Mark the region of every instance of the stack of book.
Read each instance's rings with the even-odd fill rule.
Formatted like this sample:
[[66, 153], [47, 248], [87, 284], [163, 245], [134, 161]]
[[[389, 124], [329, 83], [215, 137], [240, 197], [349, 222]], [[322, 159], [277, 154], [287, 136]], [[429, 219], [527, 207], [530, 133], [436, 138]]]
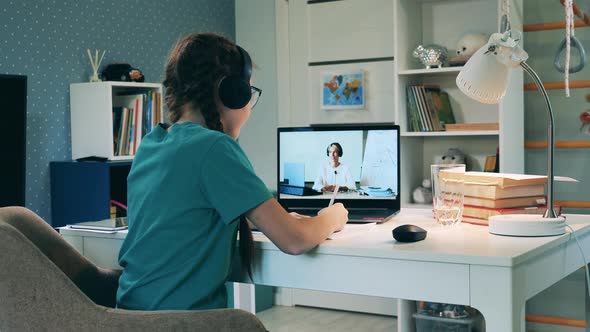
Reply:
[[[544, 186], [547, 181], [546, 176], [509, 174], [480, 172], [465, 172], [463, 222], [482, 225], [488, 225], [488, 220], [491, 216], [507, 214], [543, 214], [546, 209], [546, 199], [544, 190]], [[559, 214], [560, 210], [557, 205], [555, 208]]]

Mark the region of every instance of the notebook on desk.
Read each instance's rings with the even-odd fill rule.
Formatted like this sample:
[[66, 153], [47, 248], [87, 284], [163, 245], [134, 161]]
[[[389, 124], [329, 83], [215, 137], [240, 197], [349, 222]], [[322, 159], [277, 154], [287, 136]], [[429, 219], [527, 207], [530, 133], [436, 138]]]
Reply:
[[319, 210], [327, 206], [332, 195], [333, 186], [337, 185], [345, 189], [336, 196], [335, 202], [341, 202], [349, 210], [349, 223], [384, 222], [400, 210], [399, 182], [400, 176], [399, 153], [399, 125], [335, 125], [315, 127], [288, 127], [278, 128], [278, 156], [277, 183], [278, 201], [290, 212], [295, 212], [305, 215], [316, 215]]
[[117, 217], [119, 218], [103, 219], [105, 220], [83, 222], [74, 224], [66, 225], [72, 229], [83, 230], [96, 231], [113, 232], [128, 229], [127, 217]]

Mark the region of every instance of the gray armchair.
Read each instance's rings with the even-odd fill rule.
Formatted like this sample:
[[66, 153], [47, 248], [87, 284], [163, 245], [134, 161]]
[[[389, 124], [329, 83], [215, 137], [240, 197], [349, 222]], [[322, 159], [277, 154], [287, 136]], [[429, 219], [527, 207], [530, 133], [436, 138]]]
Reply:
[[82, 256], [42, 219], [30, 210], [20, 207], [0, 207], [0, 332], [21, 331], [237, 331], [266, 331], [263, 325], [253, 314], [237, 309], [229, 309], [194, 311], [138, 311], [113, 309], [120, 271], [99, 268]]

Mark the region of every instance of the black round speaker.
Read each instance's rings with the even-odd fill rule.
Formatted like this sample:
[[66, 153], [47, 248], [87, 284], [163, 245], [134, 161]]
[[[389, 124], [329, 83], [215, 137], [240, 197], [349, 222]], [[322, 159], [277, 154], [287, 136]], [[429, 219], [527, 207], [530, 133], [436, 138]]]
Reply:
[[252, 63], [249, 54], [242, 48], [240, 46], [236, 45], [242, 60], [242, 70], [240, 76], [227, 76], [222, 78], [219, 84], [218, 92], [221, 102], [227, 107], [231, 109], [240, 109], [247, 105], [250, 100], [252, 95], [251, 90], [250, 81], [252, 70]]

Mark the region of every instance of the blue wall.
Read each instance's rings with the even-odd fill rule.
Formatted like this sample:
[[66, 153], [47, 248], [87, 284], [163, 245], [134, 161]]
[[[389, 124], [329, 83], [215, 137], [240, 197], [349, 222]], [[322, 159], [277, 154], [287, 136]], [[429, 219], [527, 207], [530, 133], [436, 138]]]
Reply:
[[191, 32], [213, 31], [235, 39], [235, 15], [234, 0], [80, 0], [59, 1], [55, 0], [24, 1], [5, 0], [0, 8], [0, 73], [24, 75], [28, 76], [27, 174], [26, 205], [48, 221], [50, 220], [50, 200], [49, 161], [71, 159], [69, 96], [69, 84], [87, 81], [92, 71], [86, 52], [86, 48], [107, 50], [102, 65], [114, 62], [126, 62], [142, 70], [148, 82], [161, 82], [167, 54], [177, 39]]
[[[554, 174], [568, 176], [578, 179], [581, 183], [557, 183], [555, 187], [555, 199], [562, 200], [590, 200], [590, 173], [588, 169], [590, 158], [590, 149], [556, 149], [554, 157]], [[555, 128], [556, 141], [577, 140], [590, 140], [590, 133], [581, 133], [579, 129], [581, 124], [579, 117], [583, 111], [590, 111], [590, 104], [585, 99], [590, 93], [590, 88], [583, 89], [570, 89], [571, 95], [568, 99], [563, 90], [547, 90], [554, 110]], [[524, 38], [524, 47], [530, 57], [528, 62], [544, 82], [563, 82], [564, 74], [557, 71], [553, 65], [554, 56], [565, 35], [565, 29], [548, 31], [526, 32]], [[543, 98], [539, 92], [535, 91], [525, 92], [525, 141], [545, 141], [547, 137], [547, 124], [548, 118]], [[553, 22], [566, 20], [564, 8], [558, 0], [524, 0], [524, 20], [526, 24]], [[525, 155], [525, 169], [528, 174], [547, 174], [546, 149], [528, 149]], [[575, 28], [575, 35], [585, 47], [587, 53], [590, 57], [590, 27]], [[570, 80], [587, 80], [590, 76], [590, 62], [584, 69], [577, 73], [570, 74]], [[582, 8], [586, 13], [590, 12], [590, 1], [573, 1]], [[588, 213], [588, 209], [567, 209], [567, 213]], [[528, 82], [532, 82], [526, 74], [524, 79]], [[578, 53], [572, 51], [572, 57]]]

